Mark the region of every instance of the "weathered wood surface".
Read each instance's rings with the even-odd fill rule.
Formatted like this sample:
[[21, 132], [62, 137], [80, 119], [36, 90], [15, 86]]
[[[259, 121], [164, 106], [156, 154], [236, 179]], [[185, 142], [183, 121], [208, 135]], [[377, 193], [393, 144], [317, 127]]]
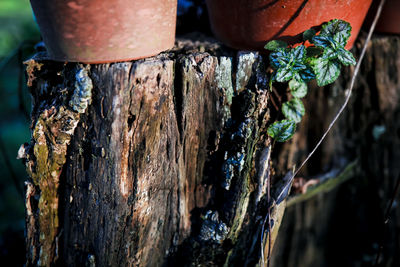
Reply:
[[[27, 265], [112, 266], [253, 266], [259, 263], [261, 226], [267, 212], [266, 185], [263, 168], [270, 172], [268, 154], [273, 156], [274, 189], [282, 176], [303, 158], [328, 124], [342, 102], [352, 69], [346, 69], [340, 81], [323, 89], [313, 88], [307, 99], [306, 115], [293, 140], [283, 145], [276, 144], [272, 149], [265, 133], [266, 125], [277, 116], [266, 88], [266, 58], [255, 53], [233, 51], [222, 47], [213, 41], [196, 42], [181, 39], [173, 50], [149, 59], [121, 63], [92, 65], [66, 64], [36, 59], [27, 63], [34, 103], [32, 115], [32, 142], [19, 152], [25, 159], [31, 179], [27, 183]], [[395, 177], [399, 171], [399, 70], [399, 37], [375, 37], [370, 47], [349, 109], [323, 145], [301, 174], [306, 177], [326, 171], [339, 170], [357, 158], [356, 183], [313, 198], [290, 207], [273, 253], [272, 266], [343, 266], [355, 257], [372, 256], [375, 251], [370, 247], [380, 239], [376, 231]], [[387, 266], [399, 262], [398, 255], [390, 253], [399, 249], [399, 241], [390, 236], [384, 260]], [[389, 233], [398, 238], [399, 215], [397, 210]], [[386, 132], [377, 139], [373, 139], [373, 128], [384, 124]], [[284, 204], [273, 209], [273, 215], [282, 212]], [[354, 254], [352, 248], [365, 242]], [[277, 88], [278, 93], [285, 93], [286, 88]], [[358, 218], [369, 218], [368, 222], [360, 222]], [[359, 231], [358, 225], [367, 225]], [[357, 235], [347, 236], [357, 230]]]
[[[229, 264], [232, 256], [226, 256], [235, 246], [244, 226], [254, 222], [249, 215], [255, 212], [266, 190], [255, 193], [259, 182], [254, 180], [256, 155], [266, 142], [265, 125], [268, 120], [266, 78], [263, 58], [257, 54], [243, 52], [229, 56], [217, 56], [219, 47], [214, 42], [196, 43], [182, 40], [175, 50], [149, 59], [130, 62], [85, 66], [78, 64], [66, 64], [37, 59], [27, 61], [30, 86], [34, 99], [32, 122], [32, 133], [41, 132], [39, 137], [34, 134], [30, 145], [26, 145], [20, 154], [26, 161], [31, 178], [27, 185], [27, 234], [28, 266], [60, 264], [71, 266], [93, 265], [100, 266], [155, 266], [181, 264], [192, 265]], [[251, 256], [258, 260], [259, 248]], [[52, 194], [43, 194], [50, 188]], [[71, 124], [67, 132], [63, 127]], [[62, 157], [59, 161], [54, 155]]]

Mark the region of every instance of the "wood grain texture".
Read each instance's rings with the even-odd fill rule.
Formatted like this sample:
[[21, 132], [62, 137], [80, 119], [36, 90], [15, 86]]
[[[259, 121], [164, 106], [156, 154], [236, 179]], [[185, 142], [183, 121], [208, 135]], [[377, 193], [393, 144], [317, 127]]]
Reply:
[[[37, 122], [42, 113], [54, 108], [70, 112], [77, 72], [83, 68], [87, 69], [93, 87], [89, 107], [78, 118], [67, 149], [63, 155], [66, 160], [62, 165], [59, 180], [51, 200], [58, 204], [51, 209], [57, 213], [58, 225], [52, 228], [54, 232], [49, 240], [38, 239], [43, 230], [37, 224], [47, 224], [40, 217], [28, 215], [41, 213], [40, 207], [32, 207], [30, 200], [41, 196], [41, 187], [34, 183], [29, 183], [27, 201], [28, 214], [27, 225], [29, 230], [27, 249], [37, 251], [28, 255], [28, 266], [49, 266], [54, 264], [72, 266], [155, 266], [181, 264], [215, 265], [225, 262], [229, 251], [233, 249], [245, 225], [249, 223], [248, 211], [257, 209], [254, 192], [258, 182], [250, 177], [256, 171], [255, 160], [258, 150], [263, 148], [266, 140], [265, 127], [268, 120], [268, 92], [264, 90], [266, 83], [264, 59], [256, 53], [242, 52], [236, 55], [228, 49], [227, 56], [221, 56], [221, 48], [213, 42], [197, 43], [182, 39], [174, 50], [149, 59], [111, 64], [85, 65], [55, 63], [39, 57], [32, 60], [29, 71], [31, 90], [35, 100], [32, 116], [33, 125]], [[39, 142], [33, 138], [27, 152]], [[46, 247], [46, 262], [41, 255]], [[51, 151], [55, 144], [46, 143]], [[30, 162], [36, 165], [34, 157]], [[265, 191], [258, 198], [264, 197]]]
[[[353, 69], [347, 67], [335, 85], [319, 88], [312, 85], [305, 104], [307, 112], [293, 139], [285, 144], [271, 144], [266, 135], [266, 127], [280, 115], [271, 103], [271, 96], [267, 88], [266, 68], [267, 58], [256, 53], [231, 51], [212, 40], [180, 39], [174, 49], [156, 57], [130, 62], [90, 65], [68, 64], [53, 62], [40, 57], [29, 64], [27, 70], [34, 103], [32, 114], [32, 132], [44, 129], [22, 148], [30, 177], [26, 191], [27, 229], [27, 266], [255, 266], [260, 263], [261, 228], [267, 213], [266, 178], [272, 176], [273, 196], [283, 175], [303, 159], [326, 127], [342, 102]], [[347, 182], [337, 189], [291, 207], [284, 218], [273, 253], [272, 266], [340, 266], [357, 262], [363, 266], [363, 260], [374, 256], [374, 247], [381, 235], [370, 230], [379, 228], [385, 204], [399, 169], [399, 112], [400, 42], [398, 37], [377, 37], [372, 41], [355, 88], [355, 92], [347, 111], [319, 150], [300, 174], [306, 177], [342, 169], [349, 162], [358, 159], [356, 183], [349, 187]], [[398, 224], [400, 220], [397, 208], [392, 214], [393, 219], [383, 260], [386, 267], [398, 262]], [[85, 68], [93, 86], [89, 102], [87, 90], [80, 94], [77, 74]], [[273, 226], [280, 225], [285, 205], [273, 206], [272, 215], [279, 214]], [[285, 101], [286, 88], [278, 85], [275, 89]], [[377, 138], [376, 133], [382, 125], [385, 131]], [[43, 155], [38, 148], [48, 151]], [[47, 189], [52, 193], [43, 196]]]

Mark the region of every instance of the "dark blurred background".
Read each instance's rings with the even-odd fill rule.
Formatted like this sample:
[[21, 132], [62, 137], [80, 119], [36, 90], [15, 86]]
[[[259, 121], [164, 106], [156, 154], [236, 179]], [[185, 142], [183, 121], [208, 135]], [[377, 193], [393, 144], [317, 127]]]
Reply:
[[19, 146], [30, 139], [29, 125], [30, 97], [27, 90], [22, 62], [32, 54], [34, 45], [40, 41], [40, 36], [31, 11], [29, 0], [0, 0], [0, 97], [1, 101], [0, 108], [0, 261], [2, 266], [21, 266], [24, 262], [24, 207], [23, 188], [26, 175], [24, 167], [20, 161], [16, 159]]

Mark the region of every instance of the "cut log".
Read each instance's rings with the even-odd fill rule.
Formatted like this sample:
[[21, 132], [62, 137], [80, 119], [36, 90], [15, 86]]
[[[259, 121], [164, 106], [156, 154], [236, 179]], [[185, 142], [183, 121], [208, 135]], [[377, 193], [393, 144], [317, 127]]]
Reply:
[[[262, 57], [255, 53], [239, 53], [237, 57], [217, 56], [219, 46], [212, 42], [199, 44], [183, 40], [175, 51], [144, 60], [112, 64], [88, 65], [55, 63], [39, 57], [26, 61], [30, 87], [34, 100], [32, 123], [33, 138], [30, 145], [23, 147], [30, 178], [27, 184], [27, 235], [28, 265], [51, 265], [57, 263], [75, 266], [92, 263], [98, 266], [158, 266], [178, 262], [184, 264], [220, 264], [230, 260], [227, 253], [233, 249], [249, 215], [254, 213], [266, 190], [258, 192], [256, 202], [254, 193], [259, 183], [255, 178], [255, 157], [266, 141], [265, 126], [268, 121], [266, 74]], [[208, 52], [199, 52], [202, 48]], [[178, 258], [183, 253], [186, 257]]]
[[[269, 59], [256, 53], [232, 51], [211, 40], [197, 41], [178, 40], [176, 48], [156, 57], [130, 62], [89, 65], [54, 62], [39, 54], [27, 62], [28, 81], [34, 102], [32, 113], [32, 141], [21, 148], [19, 155], [24, 158], [30, 178], [26, 185], [27, 235], [27, 266], [49, 266], [53, 265], [84, 266], [254, 266], [261, 263], [261, 249], [266, 260], [270, 241], [278, 240], [272, 266], [299, 266], [302, 248], [297, 235], [306, 227], [312, 228], [313, 224], [299, 224], [298, 220], [306, 215], [299, 205], [312, 205], [307, 216], [317, 216], [321, 213], [313, 198], [291, 207], [283, 225], [285, 230], [276, 238], [285, 207], [284, 187], [290, 185], [284, 177], [307, 153], [325, 128], [343, 98], [352, 70], [347, 68], [339, 82], [323, 89], [313, 88], [306, 104], [307, 114], [293, 140], [283, 145], [273, 144], [266, 134], [266, 127], [279, 115], [270, 101], [266, 68]], [[395, 137], [399, 128], [395, 121], [399, 113], [399, 83], [390, 72], [400, 77], [400, 62], [391, 55], [400, 53], [398, 37], [374, 38], [353, 98], [351, 108], [301, 175], [314, 175], [327, 168], [341, 169], [358, 157], [358, 175], [381, 174], [382, 167], [363, 152], [392, 157], [387, 160], [379, 159], [382, 164], [392, 164], [389, 176], [398, 171], [398, 142], [383, 152], [379, 150], [382, 137], [375, 142], [370, 133], [374, 125], [386, 125], [388, 140]], [[323, 227], [315, 228], [324, 236], [333, 226], [328, 224], [338, 190], [320, 202], [324, 207]], [[273, 178], [272, 199], [267, 199], [267, 183]], [[388, 177], [384, 188], [388, 189], [394, 183]], [[312, 243], [312, 252], [319, 253], [316, 243]], [[324, 261], [325, 252], [315, 265]], [[297, 246], [295, 252], [291, 252], [290, 246]], [[284, 95], [286, 88], [277, 88]], [[270, 209], [271, 219], [266, 218]]]

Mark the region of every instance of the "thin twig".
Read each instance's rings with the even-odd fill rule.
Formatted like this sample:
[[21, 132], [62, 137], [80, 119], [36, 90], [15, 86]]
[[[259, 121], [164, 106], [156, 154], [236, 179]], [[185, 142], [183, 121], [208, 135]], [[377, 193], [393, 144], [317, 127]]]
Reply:
[[271, 103], [272, 103], [276, 111], [279, 111], [279, 108], [275, 102], [274, 98], [271, 96], [270, 100], [271, 98]]
[[350, 99], [355, 82], [357, 76], [360, 69], [361, 64], [366, 52], [369, 43], [377, 22], [380, 16], [383, 5], [386, 0], [381, 0], [374, 19], [369, 31], [357, 64], [356, 65], [351, 81], [345, 101], [325, 132], [313, 149], [295, 172], [293, 175], [294, 178], [301, 169], [311, 157], [321, 144], [342, 113], [346, 107]]
[[[269, 174], [268, 181], [267, 193], [268, 201], [268, 237], [269, 245], [268, 243], [267, 262], [267, 267], [271, 266], [270, 265], [271, 248], [272, 242], [271, 244], [272, 239], [271, 234], [271, 207], [272, 203], [271, 194], [271, 177]], [[272, 146], [273, 147], [275, 146], [276, 140], [274, 140]], [[263, 265], [264, 263], [264, 258], [263, 260]], [[280, 97], [279, 100], [281, 101]]]
[[[272, 203], [271, 198], [271, 178], [272, 177], [268, 176], [267, 185], [267, 192], [268, 206], [267, 215], [264, 220], [262, 224], [261, 241], [261, 254], [262, 266], [264, 267], [264, 261], [265, 263], [264, 254], [264, 240], [265, 224], [268, 218], [268, 242], [267, 263], [267, 267], [271, 266], [270, 265], [271, 247], [271, 207]], [[275, 139], [274, 141], [271, 147], [274, 147], [275, 143]]]
[[[361, 64], [366, 52], [369, 43], [377, 22], [380, 16], [383, 4], [385, 3], [385, 0], [381, 0], [378, 8], [373, 22], [371, 26], [361, 52], [358, 63], [356, 65], [351, 81], [345, 101], [325, 132], [316, 145], [299, 167], [293, 174], [292, 179], [294, 178], [301, 169], [311, 157], [321, 144], [346, 107], [350, 99], [351, 95], [355, 82], [357, 76], [360, 69]], [[271, 235], [270, 220], [270, 206], [268, 208], [268, 214], [264, 220], [262, 225], [261, 242], [261, 254], [262, 266], [264, 266], [264, 243], [263, 245], [264, 237], [264, 233], [265, 229], [264, 228], [265, 224], [269, 219], [269, 236]], [[269, 242], [268, 255], [270, 253], [271, 245], [271, 239], [270, 237]], [[270, 196], [270, 195], [268, 195], [268, 199], [270, 205]], [[268, 256], [267, 260], [269, 265], [269, 259], [270, 255]], [[270, 193], [270, 188], [268, 188], [268, 194]]]
[[272, 91], [279, 101], [280, 105], [282, 103], [282, 99], [278, 92], [277, 91], [275, 87], [272, 87]]
[[[385, 213], [384, 220], [384, 225], [383, 223], [384, 230], [383, 228], [383, 233], [385, 233], [385, 228], [389, 221], [389, 218], [390, 212], [393, 206], [394, 200], [399, 190], [400, 186], [400, 172], [399, 174], [394, 191], [393, 190], [393, 194], [390, 200], [390, 202]], [[384, 237], [382, 237], [379, 247], [375, 262], [374, 266], [377, 266], [379, 262], [379, 259], [383, 249], [383, 245]]]
[[262, 267], [266, 266], [264, 264], [264, 236], [265, 228], [265, 224], [267, 220], [269, 215], [267, 213], [267, 215], [264, 219], [262, 224], [261, 235], [261, 259]]
[[271, 253], [272, 241], [271, 224], [271, 205], [269, 205], [268, 208], [268, 243], [267, 260], [267, 267], [270, 267], [270, 259]]
[[270, 235], [271, 237], [270, 217], [270, 212], [271, 212], [270, 208], [271, 204], [270, 199], [271, 201], [270, 188], [270, 178], [268, 178], [267, 183], [267, 199], [268, 199], [267, 203], [268, 207], [267, 214], [264, 219], [262, 223], [260, 246], [261, 252], [261, 258], [262, 266], [264, 267], [265, 258], [264, 257], [264, 241], [265, 225], [268, 219], [268, 236], [269, 244], [267, 256], [267, 267], [269, 266], [270, 248], [271, 244], [271, 240]]
[[392, 198], [391, 198], [389, 206], [387, 208], [384, 219], [385, 224], [387, 224], [389, 220], [389, 217], [390, 211], [393, 205], [394, 201], [395, 198], [398, 192], [400, 185], [400, 172], [396, 183], [395, 189], [393, 193]]

